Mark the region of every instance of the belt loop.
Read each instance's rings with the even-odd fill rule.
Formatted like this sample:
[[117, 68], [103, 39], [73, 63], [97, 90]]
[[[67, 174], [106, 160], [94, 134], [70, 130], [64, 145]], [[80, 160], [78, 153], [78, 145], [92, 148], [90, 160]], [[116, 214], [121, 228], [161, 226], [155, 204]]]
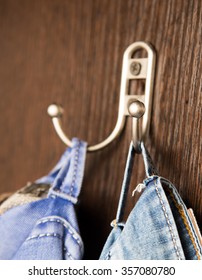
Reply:
[[150, 155], [145, 146], [143, 142], [141, 142], [141, 150], [144, 162], [146, 176], [149, 177], [153, 176], [154, 175], [158, 175], [158, 172], [154, 164], [153, 163], [153, 162]]
[[66, 199], [72, 202], [72, 203], [76, 203], [81, 189], [84, 172], [85, 163], [87, 147], [87, 143], [80, 140], [76, 138], [73, 138], [72, 143], [72, 148], [68, 148], [70, 149], [70, 155], [67, 160], [63, 165], [61, 169], [57, 175], [49, 192], [50, 197], [51, 196], [59, 196], [64, 199]]
[[135, 155], [135, 151], [133, 143], [131, 142], [128, 153], [126, 165], [122, 186], [119, 202], [116, 217], [116, 222], [117, 224], [123, 221], [124, 213], [126, 203], [127, 195], [130, 183], [130, 182], [132, 171], [134, 160]]

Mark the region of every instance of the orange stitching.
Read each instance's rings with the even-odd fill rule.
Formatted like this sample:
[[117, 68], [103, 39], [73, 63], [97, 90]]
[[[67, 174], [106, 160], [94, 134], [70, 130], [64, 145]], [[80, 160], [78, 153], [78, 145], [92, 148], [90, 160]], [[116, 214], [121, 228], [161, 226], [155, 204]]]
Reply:
[[194, 247], [198, 260], [201, 260], [200, 255], [196, 246], [192, 232], [189, 225], [187, 221], [187, 219], [184, 213], [183, 208], [183, 207], [178, 204], [175, 197], [174, 196], [171, 190], [167, 188], [167, 190], [169, 193], [174, 202], [175, 205], [181, 216], [185, 226], [187, 230], [190, 237], [192, 243]]

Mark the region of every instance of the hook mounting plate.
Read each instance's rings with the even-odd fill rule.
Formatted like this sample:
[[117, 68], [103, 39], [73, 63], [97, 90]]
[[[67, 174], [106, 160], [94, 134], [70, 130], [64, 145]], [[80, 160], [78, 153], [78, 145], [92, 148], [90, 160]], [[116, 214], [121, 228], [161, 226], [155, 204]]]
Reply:
[[[132, 136], [133, 142], [136, 152], [140, 152], [140, 142], [146, 139], [150, 125], [153, 89], [155, 66], [155, 53], [152, 47], [148, 43], [142, 42], [136, 42], [132, 44], [125, 50], [123, 58], [121, 81], [120, 93], [119, 108], [117, 122], [113, 131], [105, 140], [98, 144], [92, 146], [88, 146], [88, 151], [90, 152], [99, 150], [105, 147], [109, 144], [120, 135], [124, 127], [126, 119], [126, 116], [132, 116]], [[62, 128], [62, 124], [61, 119], [63, 112], [62, 107], [55, 104], [53, 104], [48, 107], [48, 114], [51, 116], [54, 127], [57, 133], [60, 138], [67, 146], [71, 146], [71, 142], [67, 136], [64, 132]], [[129, 94], [129, 81], [137, 79], [145, 79], [145, 89], [143, 95], [135, 95]], [[141, 49], [147, 51], [147, 57], [141, 58], [133, 58], [132, 56], [136, 51]], [[142, 110], [144, 105], [144, 113], [143, 113], [141, 125], [139, 119], [139, 114]], [[132, 103], [134, 108], [136, 108], [135, 114], [133, 108], [132, 112], [130, 109]]]

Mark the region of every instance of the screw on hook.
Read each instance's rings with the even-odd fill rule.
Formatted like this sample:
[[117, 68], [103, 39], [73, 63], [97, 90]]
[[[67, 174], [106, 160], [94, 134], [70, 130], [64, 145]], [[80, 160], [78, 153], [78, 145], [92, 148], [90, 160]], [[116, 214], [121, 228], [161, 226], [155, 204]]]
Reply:
[[141, 64], [137, 62], [132, 62], [130, 66], [130, 70], [132, 75], [136, 76], [140, 74], [141, 68]]

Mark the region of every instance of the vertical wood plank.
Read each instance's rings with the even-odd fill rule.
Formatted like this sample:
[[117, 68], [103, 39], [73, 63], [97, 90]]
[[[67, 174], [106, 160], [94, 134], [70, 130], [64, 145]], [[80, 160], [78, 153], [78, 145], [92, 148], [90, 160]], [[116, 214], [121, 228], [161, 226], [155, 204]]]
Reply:
[[[1, 113], [0, 126], [1, 143], [0, 156], [0, 164], [1, 192], [13, 191], [24, 185], [28, 181], [34, 180], [48, 172], [56, 162], [65, 147], [55, 135], [51, 122], [46, 113], [47, 106], [54, 101], [62, 104], [65, 109], [64, 125], [69, 136], [77, 136], [93, 144], [105, 139], [115, 125], [118, 109], [122, 56], [126, 47], [133, 42], [141, 40], [151, 42], [157, 51], [157, 66], [150, 136], [147, 145], [162, 176], [166, 177], [174, 183], [188, 206], [193, 208], [201, 228], [202, 226], [202, 167], [201, 163], [202, 141], [202, 96], [201, 92], [202, 70], [201, 58], [202, 54], [202, 12], [201, 1], [175, 0], [164, 1], [158, 0], [65, 0], [37, 0], [33, 1], [19, 0], [0, 0], [0, 95], [1, 99], [0, 106]], [[86, 258], [97, 258], [110, 229], [109, 225], [115, 216], [123, 175], [127, 151], [131, 137], [130, 121], [128, 121], [122, 136], [105, 150], [88, 155], [81, 200], [78, 208], [82, 234], [86, 247]], [[145, 177], [141, 156], [135, 159], [135, 165], [130, 192]], [[134, 199], [128, 197], [127, 214], [134, 206]]]

